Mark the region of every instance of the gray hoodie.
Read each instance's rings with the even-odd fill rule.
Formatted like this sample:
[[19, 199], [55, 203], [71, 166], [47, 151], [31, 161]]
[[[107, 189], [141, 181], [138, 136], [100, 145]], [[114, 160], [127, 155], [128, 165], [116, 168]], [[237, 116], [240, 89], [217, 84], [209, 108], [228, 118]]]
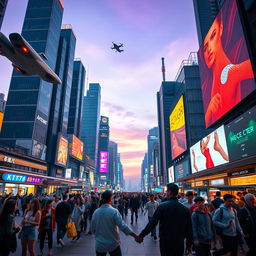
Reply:
[[200, 211], [202, 210], [197, 209], [193, 212], [192, 217], [193, 239], [195, 241], [199, 241], [200, 243], [209, 244], [215, 237], [215, 230], [210, 214]]
[[[226, 208], [224, 204], [222, 204], [219, 209], [216, 210], [214, 215], [213, 217], [213, 221], [214, 225], [215, 225], [223, 229], [223, 230], [222, 234], [228, 236], [237, 236], [237, 232], [241, 233], [242, 231], [242, 229], [238, 220], [236, 210], [232, 208]], [[220, 208], [224, 209], [223, 210], [223, 215], [221, 219], [220, 217]], [[232, 221], [232, 225], [228, 228], [227, 227], [230, 221]]]

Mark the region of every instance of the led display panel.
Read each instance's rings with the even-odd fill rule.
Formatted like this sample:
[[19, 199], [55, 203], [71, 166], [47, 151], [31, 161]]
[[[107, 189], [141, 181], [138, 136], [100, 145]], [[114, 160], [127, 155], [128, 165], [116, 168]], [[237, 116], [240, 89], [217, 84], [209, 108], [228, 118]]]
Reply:
[[199, 62], [200, 74], [205, 115], [205, 119], [206, 127], [209, 127], [217, 121], [227, 113], [235, 106], [239, 103], [253, 91], [255, 90], [255, 84], [253, 71], [247, 48], [239, 15], [236, 1], [225, 1], [224, 5], [215, 19], [204, 40], [204, 41], [199, 50]]
[[66, 166], [67, 162], [68, 152], [68, 138], [67, 140], [64, 136], [60, 135], [59, 138], [58, 148], [57, 155], [56, 164], [63, 165], [61, 166]]
[[248, 157], [256, 154], [255, 145], [256, 147], [256, 106], [250, 110], [239, 117], [227, 125], [225, 126], [225, 130], [230, 161], [238, 160], [242, 158]]
[[186, 161], [188, 160], [184, 161], [174, 167], [175, 175], [175, 181], [177, 181], [177, 180], [186, 176], [190, 174], [189, 165], [188, 161]]
[[106, 151], [100, 151], [100, 155], [99, 172], [102, 173], [108, 173], [108, 152]]
[[172, 112], [169, 118], [170, 122], [170, 129], [171, 147], [172, 159], [174, 159], [184, 152], [187, 149], [186, 136], [185, 120], [184, 105], [183, 96], [181, 96], [175, 107]]
[[83, 160], [83, 149], [84, 145], [82, 141], [75, 136], [73, 134], [72, 146], [72, 150], [71, 155], [80, 160]]
[[194, 173], [217, 166], [224, 164], [229, 162], [229, 158], [228, 153], [226, 140], [225, 135], [224, 126], [221, 126], [210, 134], [191, 147], [190, 150], [191, 165], [192, 173]]
[[168, 183], [173, 183], [175, 181], [174, 178], [174, 168], [172, 165], [169, 169], [168, 167]]

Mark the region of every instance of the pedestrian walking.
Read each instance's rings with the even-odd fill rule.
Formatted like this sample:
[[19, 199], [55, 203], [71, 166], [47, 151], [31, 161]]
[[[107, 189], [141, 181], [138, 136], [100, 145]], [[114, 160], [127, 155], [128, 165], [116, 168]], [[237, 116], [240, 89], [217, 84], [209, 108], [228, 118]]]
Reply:
[[131, 225], [133, 225], [134, 220], [134, 216], [135, 214], [135, 219], [137, 224], [138, 216], [138, 210], [140, 207], [140, 202], [138, 197], [136, 193], [133, 193], [131, 198], [130, 201], [130, 206], [129, 204], [131, 211]]
[[96, 198], [96, 194], [93, 192], [91, 192], [90, 208], [89, 209], [89, 219], [90, 225], [88, 234], [90, 234], [88, 235], [92, 234], [91, 226], [92, 218], [93, 214], [98, 207], [99, 205], [99, 200], [97, 196]]
[[192, 243], [192, 224], [190, 215], [188, 209], [178, 201], [177, 197], [178, 193], [178, 185], [171, 183], [167, 185], [167, 194], [168, 200], [160, 204], [155, 212], [151, 221], [147, 225], [144, 230], [140, 233], [139, 237], [142, 239], [151, 232], [152, 229], [160, 222], [159, 228], [160, 244], [160, 248], [161, 256], [183, 256], [184, 252], [184, 239], [186, 239], [186, 252], [190, 252]]
[[20, 231], [20, 226], [15, 223], [15, 213], [18, 207], [16, 201], [12, 199], [6, 199], [3, 203], [0, 215], [0, 255], [3, 256], [8, 256], [11, 252], [13, 253], [16, 251], [17, 247], [17, 242], [16, 233]]
[[221, 195], [220, 191], [217, 191], [216, 194], [216, 196], [214, 200], [213, 199], [211, 203], [213, 204], [213, 205], [215, 209], [219, 209], [217, 208], [221, 207], [219, 206], [225, 202], [221, 199]]
[[66, 201], [68, 201], [68, 194], [64, 194], [63, 197], [63, 201], [57, 205], [55, 212], [55, 216], [57, 225], [57, 242], [59, 247], [63, 246], [65, 245], [63, 239], [66, 233], [66, 226], [68, 222], [68, 221], [71, 217], [72, 212], [70, 204]]
[[242, 228], [245, 235], [245, 240], [249, 248], [249, 252], [248, 250], [247, 256], [255, 256], [256, 254], [256, 199], [254, 195], [249, 193], [247, 194], [246, 194], [244, 198], [245, 200], [245, 207], [241, 208], [238, 214], [238, 218]]
[[53, 200], [47, 200], [41, 212], [41, 219], [39, 227], [40, 239], [40, 252], [39, 256], [42, 256], [43, 254], [44, 245], [46, 236], [47, 234], [48, 242], [48, 256], [51, 256], [52, 254], [53, 242], [53, 233], [55, 230], [55, 210], [52, 205]]
[[243, 236], [244, 236], [243, 232], [239, 223], [236, 210], [232, 208], [233, 198], [234, 197], [230, 194], [225, 194], [224, 197], [224, 204], [220, 206], [220, 208], [216, 210], [213, 217], [213, 221], [218, 233], [221, 235], [223, 246], [223, 248], [213, 253], [214, 256], [223, 255], [229, 252], [231, 253], [231, 256], [237, 256], [238, 246], [238, 233], [240, 233], [242, 237]]
[[76, 200], [72, 214], [72, 218], [75, 223], [77, 234], [78, 235], [71, 240], [75, 240], [76, 238], [77, 242], [80, 238], [80, 236], [82, 229], [82, 223], [84, 215], [85, 208], [83, 200], [81, 196], [78, 196]]
[[[150, 201], [146, 203], [145, 208], [144, 216], [145, 216], [147, 212], [148, 214], [148, 220], [151, 221], [155, 212], [159, 205], [159, 204], [156, 200], [155, 202], [154, 196], [152, 193], [150, 196]], [[156, 227], [154, 227], [151, 232], [151, 236], [153, 236], [155, 240], [157, 239], [156, 232]]]
[[211, 246], [212, 243], [215, 239], [215, 229], [213, 224], [211, 215], [206, 210], [205, 212], [205, 207], [204, 205], [205, 201], [203, 197], [198, 197], [194, 200], [197, 205], [197, 209], [193, 212], [192, 217], [193, 238], [194, 244], [194, 248], [197, 256], [208, 256], [212, 254], [210, 254]]
[[96, 245], [96, 256], [106, 256], [108, 252], [112, 256], [122, 256], [120, 245], [120, 240], [119, 229], [127, 235], [131, 235], [138, 241], [138, 236], [124, 223], [120, 214], [116, 208], [112, 207], [112, 191], [105, 191], [102, 195], [101, 203], [101, 207], [96, 210], [93, 215], [92, 220], [92, 231], [95, 235]]
[[194, 200], [194, 196], [192, 191], [188, 191], [187, 193], [186, 191], [186, 201], [182, 203], [183, 205], [189, 209], [190, 209], [190, 208], [194, 203], [193, 198]]
[[118, 200], [118, 204], [117, 208], [122, 217], [123, 219], [124, 217], [124, 213], [125, 205], [124, 196], [122, 195], [120, 195], [120, 198]]
[[40, 208], [40, 204], [39, 199], [35, 198], [31, 200], [29, 205], [29, 209], [25, 211], [25, 215], [22, 221], [22, 228], [20, 236], [22, 244], [22, 256], [26, 256], [27, 255], [27, 251], [29, 251], [30, 256], [34, 256], [35, 254], [35, 243], [37, 239], [37, 234], [36, 230], [38, 225], [40, 224], [41, 214]]
[[89, 212], [90, 204], [88, 196], [85, 196], [84, 199], [84, 212], [83, 216], [82, 225], [81, 231], [86, 233], [87, 229], [87, 227]]

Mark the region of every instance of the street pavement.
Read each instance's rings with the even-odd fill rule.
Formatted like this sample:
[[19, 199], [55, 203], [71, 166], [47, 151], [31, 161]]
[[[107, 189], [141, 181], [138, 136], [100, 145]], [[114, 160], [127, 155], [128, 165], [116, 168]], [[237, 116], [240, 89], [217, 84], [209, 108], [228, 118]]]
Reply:
[[[77, 255], [86, 256], [92, 256], [96, 255], [95, 252], [95, 247], [94, 236], [90, 235], [82, 234], [80, 240], [76, 242], [71, 241], [71, 239], [64, 238], [65, 246], [61, 248], [57, 248], [56, 235], [56, 231], [54, 235], [53, 251], [53, 255], [60, 256], [79, 256]], [[124, 235], [121, 231], [121, 248], [123, 256], [160, 256], [159, 247], [159, 242], [154, 240], [149, 234], [141, 245], [135, 242], [133, 237]], [[147, 223], [147, 217], [139, 213], [138, 223], [136, 224], [130, 225], [130, 214], [125, 221], [130, 227], [131, 226], [135, 233], [139, 233], [144, 228]], [[10, 255], [21, 256], [21, 247], [20, 240], [18, 240], [18, 248], [16, 252]], [[45, 242], [44, 255], [47, 255], [48, 251], [48, 244]], [[39, 252], [39, 240], [36, 244], [36, 256]]]
[[[92, 256], [96, 255], [95, 252], [95, 243], [93, 235], [87, 235], [83, 233], [80, 240], [76, 242], [72, 241], [65, 237], [64, 242], [65, 242], [65, 246], [61, 248], [57, 248], [56, 235], [56, 231], [54, 235], [53, 252], [53, 256]], [[144, 242], [141, 244], [136, 243], [133, 237], [124, 235], [121, 231], [121, 248], [123, 256], [160, 256], [159, 247], [159, 240], [155, 241], [150, 235], [144, 238]], [[148, 222], [147, 217], [139, 213], [138, 223], [134, 223], [133, 225], [130, 225], [130, 213], [125, 220], [126, 223], [131, 226], [135, 233], [139, 234]], [[14, 256], [21, 256], [21, 244], [19, 239], [18, 241], [18, 248], [16, 252], [9, 255]], [[44, 255], [47, 255], [48, 251], [48, 244], [46, 241], [44, 251]], [[39, 253], [39, 241], [36, 242], [36, 255], [40, 254]], [[17, 219], [18, 223], [22, 218], [18, 217]], [[243, 256], [245, 254], [239, 254], [239, 256]]]

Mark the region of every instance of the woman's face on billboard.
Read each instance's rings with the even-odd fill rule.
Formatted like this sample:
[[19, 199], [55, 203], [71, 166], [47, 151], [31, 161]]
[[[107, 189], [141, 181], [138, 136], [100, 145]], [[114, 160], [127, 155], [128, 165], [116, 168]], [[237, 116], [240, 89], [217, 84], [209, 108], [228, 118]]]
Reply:
[[219, 22], [218, 19], [215, 19], [212, 25], [205, 38], [204, 42], [204, 46], [203, 50], [204, 52], [204, 56], [205, 62], [208, 68], [211, 68], [214, 63], [216, 59], [216, 56], [221, 48], [221, 44], [222, 26], [222, 22]]

